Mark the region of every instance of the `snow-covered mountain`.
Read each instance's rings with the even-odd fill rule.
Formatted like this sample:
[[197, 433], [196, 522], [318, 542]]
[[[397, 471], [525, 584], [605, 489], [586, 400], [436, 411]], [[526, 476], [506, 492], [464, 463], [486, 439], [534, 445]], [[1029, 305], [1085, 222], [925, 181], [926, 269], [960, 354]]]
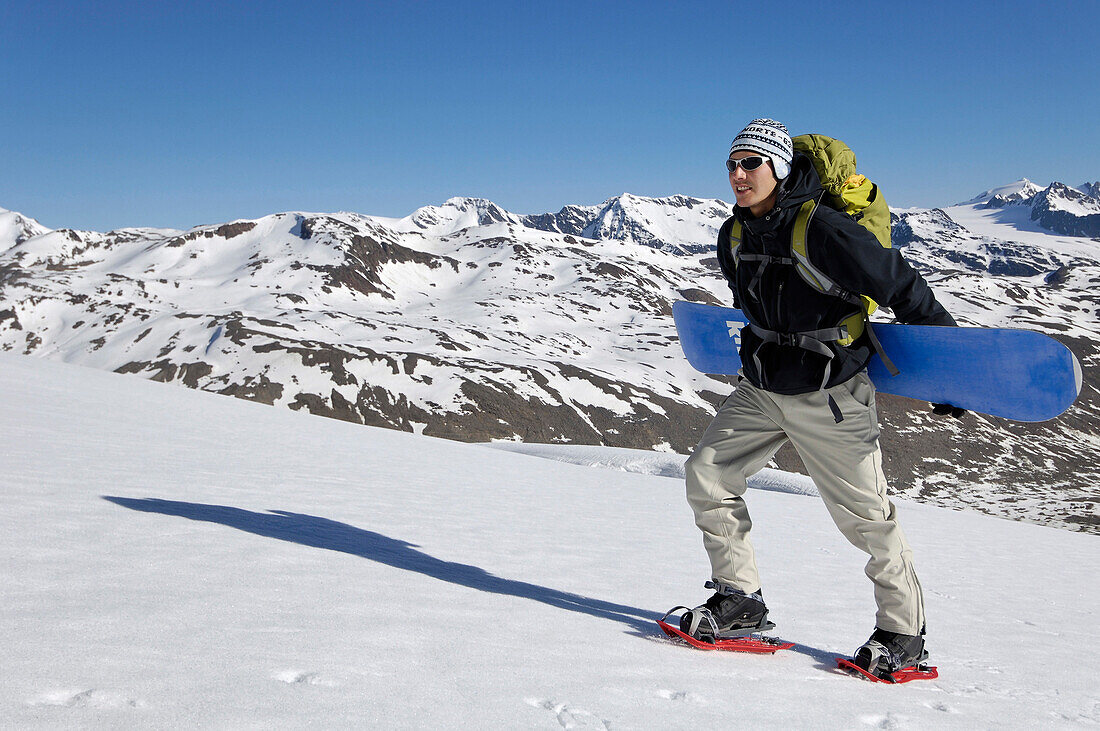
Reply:
[[1044, 188], [1025, 178], [1018, 181], [984, 191], [975, 197], [959, 205], [979, 205], [983, 204], [991, 208], [998, 208], [1008, 204], [1017, 203], [1028, 200]]
[[5, 246], [18, 245], [31, 238], [48, 233], [49, 229], [32, 219], [25, 217], [19, 213], [0, 208], [0, 240]]
[[1094, 182], [1086, 182], [1076, 186], [1077, 190], [1093, 198], [1100, 199], [1100, 181], [1096, 181]]
[[[684, 297], [715, 301], [723, 286], [700, 262], [657, 247], [610, 239], [601, 241], [533, 229], [487, 201], [455, 199], [396, 221], [352, 214], [287, 213], [187, 231], [42, 231], [0, 244], [2, 347], [298, 408], [354, 421], [471, 440], [573, 441], [687, 448], [695, 425], [724, 387], [692, 374], [684, 362], [671, 356], [674, 337], [667, 320], [671, 300]], [[713, 202], [693, 228], [696, 247], [713, 237]]]
[[[818, 499], [799, 494], [797, 479], [752, 480], [754, 537], [776, 635], [797, 645], [774, 656], [698, 652], [666, 640], [653, 621], [674, 604], [702, 602], [708, 567], [673, 455], [606, 448], [536, 447], [575, 464], [310, 416], [45, 360], [0, 352], [0, 491], [5, 507], [0, 513], [0, 636], [6, 661], [0, 699], [1, 726], [12, 729], [243, 728], [526, 729], [875, 728], [996, 729], [1088, 728], [1100, 723], [1100, 697], [1088, 669], [1100, 652], [1095, 585], [1087, 577], [1100, 559], [1097, 537], [898, 500], [925, 589], [930, 657], [941, 677], [889, 688], [851, 679], [835, 668], [835, 657], [850, 654], [870, 633], [875, 609], [861, 554], [841, 537]], [[1021, 601], [1021, 577], [1040, 577], [1041, 602]], [[600, 464], [632, 465], [643, 474], [593, 467]]]
[[[486, 200], [456, 198], [396, 220], [352, 213], [284, 213], [186, 230], [126, 229], [105, 233], [48, 229], [17, 213], [0, 212], [0, 348], [160, 380], [352, 421], [462, 440], [589, 444], [689, 452], [730, 385], [691, 371], [679, 351], [669, 307], [677, 299], [724, 303], [729, 297], [712, 252], [716, 231], [731, 209], [723, 201], [623, 195], [598, 206], [569, 206], [554, 214], [519, 217]], [[964, 422], [932, 420], [924, 404], [884, 396], [880, 403], [889, 473], [896, 490], [917, 498], [1090, 531], [1098, 528], [1093, 486], [1100, 477], [1095, 380], [1100, 323], [1092, 282], [1100, 275], [1094, 240], [1050, 234], [1031, 219], [1028, 205], [988, 206], [990, 199], [1014, 192], [1005, 188], [945, 210], [898, 211], [894, 241], [925, 272], [950, 310], [964, 323], [1024, 326], [1051, 332], [1073, 347], [1085, 368], [1086, 388], [1077, 406], [1058, 420], [1032, 426], [972, 415]], [[786, 470], [799, 467], [794, 453], [780, 452], [776, 464]]]
[[1086, 183], [1076, 188], [1055, 181], [1044, 189], [1024, 179], [1011, 185], [988, 191], [969, 202], [991, 208], [1003, 208], [1007, 206], [1021, 206], [1030, 209], [1030, 219], [1046, 230], [1069, 236], [1100, 237], [1100, 183]]
[[732, 214], [732, 206], [720, 200], [703, 200], [682, 196], [657, 199], [646, 198], [625, 194], [607, 201], [603, 205], [587, 207], [567, 206], [557, 213], [523, 217], [523, 223], [532, 228], [599, 240], [615, 240], [623, 243], [644, 245], [679, 254], [697, 254], [711, 251], [719, 229], [724, 221]]

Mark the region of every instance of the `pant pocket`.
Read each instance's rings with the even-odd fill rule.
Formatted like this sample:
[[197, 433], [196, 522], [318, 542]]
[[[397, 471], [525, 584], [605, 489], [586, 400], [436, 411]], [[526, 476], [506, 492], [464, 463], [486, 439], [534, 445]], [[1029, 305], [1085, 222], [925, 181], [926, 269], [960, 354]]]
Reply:
[[861, 371], [844, 383], [835, 388], [847, 403], [842, 408], [845, 414], [846, 418], [851, 417], [854, 423], [861, 423], [866, 429], [865, 438], [867, 442], [874, 442], [880, 437], [880, 431], [878, 423], [876, 400], [876, 390], [873, 383], [867, 375], [865, 371]]
[[868, 408], [875, 408], [875, 402], [876, 388], [865, 371], [861, 371], [847, 381], [844, 385], [848, 390], [850, 394], [857, 403]]

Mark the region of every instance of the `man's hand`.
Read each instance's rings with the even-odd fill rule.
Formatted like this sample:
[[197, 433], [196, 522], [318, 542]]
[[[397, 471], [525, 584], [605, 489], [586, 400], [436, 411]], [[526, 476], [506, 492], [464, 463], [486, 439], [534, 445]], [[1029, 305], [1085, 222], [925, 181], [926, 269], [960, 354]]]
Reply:
[[966, 410], [949, 404], [937, 404], [933, 403], [932, 408], [933, 414], [937, 416], [945, 416], [949, 415], [957, 419], [961, 419], [967, 412]]

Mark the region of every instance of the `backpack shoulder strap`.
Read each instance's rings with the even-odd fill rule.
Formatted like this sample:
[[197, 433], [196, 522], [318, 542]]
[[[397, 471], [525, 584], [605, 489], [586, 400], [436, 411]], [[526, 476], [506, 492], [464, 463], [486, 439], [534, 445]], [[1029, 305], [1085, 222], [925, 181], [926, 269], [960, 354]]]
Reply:
[[739, 262], [740, 246], [743, 234], [743, 228], [741, 223], [735, 216], [729, 230], [729, 236], [728, 243], [735, 265]]
[[866, 318], [866, 311], [861, 297], [844, 289], [811, 262], [808, 247], [808, 231], [810, 223], [817, 209], [818, 200], [812, 199], [802, 204], [795, 220], [792, 232], [791, 247], [796, 269], [798, 273], [805, 282], [818, 291], [830, 296], [835, 296], [852, 305], [859, 307], [859, 312], [846, 319], [843, 324], [846, 328], [846, 336], [838, 339], [837, 343], [844, 346], [849, 345], [862, 335]]
[[869, 300], [843, 289], [810, 262], [807, 245], [809, 224], [816, 209], [817, 201], [809, 200], [802, 205], [796, 217], [792, 235], [792, 255], [797, 262], [796, 269], [806, 282], [823, 293], [833, 295], [860, 307], [860, 312], [844, 320], [841, 327], [843, 335], [835, 340], [842, 346], [851, 345], [865, 330], [869, 335], [872, 345], [881, 358], [889, 373], [894, 377], [900, 372], [885, 352], [867, 317], [870, 310], [866, 304]]
[[807, 245], [809, 225], [817, 209], [818, 201], [811, 199], [802, 204], [796, 216], [792, 232], [791, 247], [792, 255], [796, 262], [796, 268], [801, 277], [812, 287], [825, 294], [838, 297], [854, 304], [861, 304], [859, 297], [841, 287], [811, 262]]

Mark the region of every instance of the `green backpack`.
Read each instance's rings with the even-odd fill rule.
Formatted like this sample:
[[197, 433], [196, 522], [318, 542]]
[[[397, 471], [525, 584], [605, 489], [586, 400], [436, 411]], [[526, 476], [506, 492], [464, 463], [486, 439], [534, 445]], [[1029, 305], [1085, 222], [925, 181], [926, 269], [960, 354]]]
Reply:
[[[811, 159], [825, 192], [821, 202], [852, 217], [861, 225], [873, 234], [883, 247], [891, 248], [891, 222], [889, 208], [877, 185], [856, 171], [856, 155], [843, 141], [819, 134], [806, 134], [793, 137], [794, 149], [806, 155]], [[795, 230], [792, 236], [792, 249], [799, 262], [798, 271], [808, 283], [826, 294], [838, 288], [810, 264], [806, 246], [806, 233], [815, 203], [811, 201], [804, 204], [796, 220]], [[863, 314], [862, 319], [855, 316], [845, 321], [851, 338], [838, 341], [840, 345], [848, 345], [862, 334], [866, 318], [877, 309], [877, 302], [862, 294], [859, 298]]]
[[[793, 138], [794, 149], [810, 158], [825, 190], [819, 202], [847, 214], [872, 233], [883, 247], [890, 248], [890, 214], [888, 206], [877, 185], [856, 171], [855, 153], [842, 141], [821, 134], [805, 134]], [[874, 346], [891, 372], [897, 370], [886, 356], [868, 324], [868, 317], [878, 306], [870, 297], [847, 292], [811, 263], [807, 247], [807, 231], [818, 201], [811, 200], [804, 203], [796, 216], [791, 243], [791, 257], [780, 260], [794, 265], [800, 276], [812, 287], [823, 293], [833, 295], [859, 306], [860, 311], [827, 330], [797, 335], [809, 336], [799, 338], [803, 347], [822, 352], [811, 341], [832, 340], [842, 346], [850, 345], [866, 331], [870, 334]], [[742, 226], [736, 219], [731, 227], [729, 244], [736, 263], [741, 259], [766, 259], [765, 265], [771, 261], [771, 257], [741, 255], [738, 250], [742, 235]], [[768, 341], [777, 341], [773, 334], [754, 327]]]
[[853, 217], [873, 234], [884, 248], [891, 248], [889, 209], [876, 184], [856, 172], [856, 157], [852, 150], [842, 141], [819, 134], [805, 134], [793, 138], [794, 149], [810, 158], [819, 177], [826, 194], [822, 202]]

